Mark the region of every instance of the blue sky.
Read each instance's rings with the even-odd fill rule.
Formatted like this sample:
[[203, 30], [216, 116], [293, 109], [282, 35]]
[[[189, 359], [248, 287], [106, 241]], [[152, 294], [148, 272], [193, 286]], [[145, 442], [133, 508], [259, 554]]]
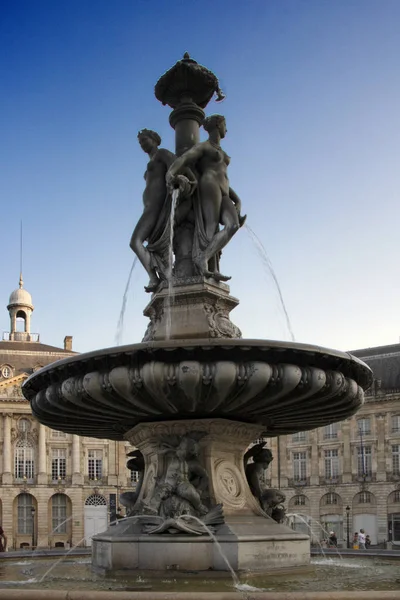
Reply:
[[[400, 149], [399, 138], [400, 74], [398, 59], [400, 55], [400, 3], [396, 0], [247, 0], [207, 0], [29, 1], [3, 1], [0, 23], [2, 90], [0, 96], [0, 193], [2, 217], [0, 299], [0, 330], [10, 329], [6, 307], [9, 294], [18, 284], [20, 219], [24, 228], [24, 280], [35, 305], [31, 328], [48, 344], [61, 345], [64, 335], [74, 335], [74, 350], [85, 351], [113, 345], [124, 289], [133, 258], [127, 243], [141, 211], [146, 157], [137, 144], [136, 133], [145, 126], [160, 132], [164, 147], [174, 150], [174, 133], [167, 122], [170, 109], [157, 102], [152, 91], [159, 76], [187, 52], [216, 73], [228, 98], [221, 104], [210, 103], [206, 113], [222, 112], [227, 118], [228, 134], [223, 146], [231, 157], [230, 184], [240, 194], [249, 224], [262, 240], [278, 276], [297, 341], [347, 349], [399, 342], [400, 331], [399, 230]], [[290, 339], [272, 280], [263, 268], [246, 230], [240, 230], [222, 256], [222, 272], [232, 274], [231, 293], [242, 301], [231, 317], [248, 338]], [[142, 289], [148, 280], [139, 265], [135, 270], [127, 304], [123, 343], [139, 342], [147, 325], [142, 312], [149, 298]]]

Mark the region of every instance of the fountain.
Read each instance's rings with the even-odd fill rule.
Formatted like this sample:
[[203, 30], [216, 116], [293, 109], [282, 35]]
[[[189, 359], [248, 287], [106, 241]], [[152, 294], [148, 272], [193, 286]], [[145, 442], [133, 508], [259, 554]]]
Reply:
[[[175, 154], [160, 147], [161, 139], [155, 131], [144, 129], [137, 135], [142, 149], [149, 155], [143, 213], [132, 235], [131, 247], [150, 276], [146, 291], [152, 294], [144, 313], [150, 321], [141, 343], [87, 353], [52, 364], [31, 375], [22, 388], [38, 421], [52, 428], [79, 435], [128, 441], [137, 449], [131, 460], [142, 476], [137, 490], [121, 496], [129, 518], [93, 538], [92, 564], [99, 570], [110, 573], [122, 570], [229, 570], [270, 571], [275, 568], [307, 565], [310, 560], [309, 537], [284, 525], [283, 493], [265, 488], [261, 476], [273, 457], [263, 442], [250, 446], [256, 438], [289, 434], [322, 426], [351, 416], [363, 403], [363, 391], [372, 383], [371, 371], [363, 362], [349, 354], [304, 344], [244, 339], [229, 315], [239, 302], [231, 296], [226, 277], [220, 271], [221, 252], [247, 218], [241, 214], [241, 200], [228, 184], [227, 169], [229, 158], [219, 145], [226, 132], [225, 118], [220, 115], [205, 116], [204, 109], [216, 93], [218, 101], [224, 98], [215, 75], [186, 54], [155, 85], [156, 98], [171, 107], [170, 122], [176, 133]], [[205, 142], [198, 141], [201, 124], [210, 136]]]

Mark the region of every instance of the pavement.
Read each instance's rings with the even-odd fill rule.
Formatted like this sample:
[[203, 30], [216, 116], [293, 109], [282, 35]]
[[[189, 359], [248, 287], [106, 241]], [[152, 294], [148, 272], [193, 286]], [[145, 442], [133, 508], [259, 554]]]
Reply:
[[[0, 560], [10, 560], [18, 558], [39, 558], [69, 556], [73, 557], [80, 556], [91, 557], [91, 548], [78, 547], [70, 550], [64, 548], [38, 549], [34, 551], [26, 550], [11, 550], [4, 553], [0, 554]], [[320, 547], [311, 547], [311, 556], [331, 556], [352, 557], [385, 557], [400, 558], [400, 549], [384, 549], [372, 547], [367, 550], [356, 550], [344, 548], [323, 548], [323, 552]]]
[[51, 557], [70, 556], [74, 557], [79, 556], [91, 556], [91, 548], [78, 547], [70, 550], [64, 548], [38, 549], [33, 551], [29, 550], [10, 550], [0, 554], [0, 560], [7, 560], [19, 558], [36, 558]]
[[371, 547], [367, 550], [358, 550], [343, 548], [327, 548], [311, 547], [311, 555], [314, 556], [318, 555], [331, 556], [338, 556], [339, 554], [343, 557], [364, 557], [368, 556], [375, 557], [387, 557], [400, 558], [400, 549], [386, 549]]

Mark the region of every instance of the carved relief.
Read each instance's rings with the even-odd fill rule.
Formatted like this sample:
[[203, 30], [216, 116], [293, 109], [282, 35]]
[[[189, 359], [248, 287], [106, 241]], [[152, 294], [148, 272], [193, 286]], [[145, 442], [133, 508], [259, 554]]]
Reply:
[[221, 304], [217, 302], [216, 304], [204, 303], [204, 308], [207, 318], [210, 330], [210, 336], [214, 338], [241, 338], [242, 334], [239, 328], [230, 321], [228, 310], [222, 308]]
[[242, 508], [245, 504], [245, 497], [242, 474], [236, 466], [227, 460], [220, 459], [214, 462], [215, 476], [215, 481], [218, 490], [218, 494], [221, 498], [224, 505], [235, 508]]

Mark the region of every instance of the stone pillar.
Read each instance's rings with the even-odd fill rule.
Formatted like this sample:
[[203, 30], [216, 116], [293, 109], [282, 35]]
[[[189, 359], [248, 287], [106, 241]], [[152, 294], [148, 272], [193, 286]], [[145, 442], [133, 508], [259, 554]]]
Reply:
[[350, 422], [351, 421], [347, 420], [341, 423], [341, 427], [343, 446], [343, 483], [351, 483], [352, 479], [352, 461], [350, 437], [351, 432], [350, 429]]
[[40, 424], [39, 427], [39, 446], [38, 444], [39, 456], [38, 465], [39, 469], [38, 474], [38, 484], [47, 484], [47, 479], [46, 456], [46, 429], [44, 425]]
[[3, 415], [3, 467], [2, 484], [12, 484], [13, 476], [12, 474], [11, 461], [12, 446], [11, 445], [11, 414], [8, 413]]
[[309, 432], [311, 447], [311, 462], [310, 481], [310, 485], [319, 485], [319, 478], [320, 474], [319, 467], [319, 459], [320, 449], [318, 445], [318, 430], [314, 430]]
[[80, 462], [80, 440], [79, 436], [74, 434], [72, 437], [72, 485], [83, 485], [83, 474], [81, 473]]
[[184, 101], [175, 108], [171, 113], [169, 119], [171, 125], [175, 131], [175, 152], [177, 156], [181, 156], [185, 152], [200, 141], [199, 129], [202, 122], [204, 120], [205, 114], [203, 110], [193, 102], [189, 100], [190, 101]]
[[118, 486], [117, 467], [117, 463], [116, 465], [117, 457], [117, 442], [109, 440], [106, 449], [108, 456], [108, 476], [107, 481], [109, 486]]
[[386, 481], [386, 474], [385, 447], [385, 419], [386, 415], [379, 412], [376, 416], [376, 423], [377, 445], [377, 456], [376, 475], [377, 481]]

